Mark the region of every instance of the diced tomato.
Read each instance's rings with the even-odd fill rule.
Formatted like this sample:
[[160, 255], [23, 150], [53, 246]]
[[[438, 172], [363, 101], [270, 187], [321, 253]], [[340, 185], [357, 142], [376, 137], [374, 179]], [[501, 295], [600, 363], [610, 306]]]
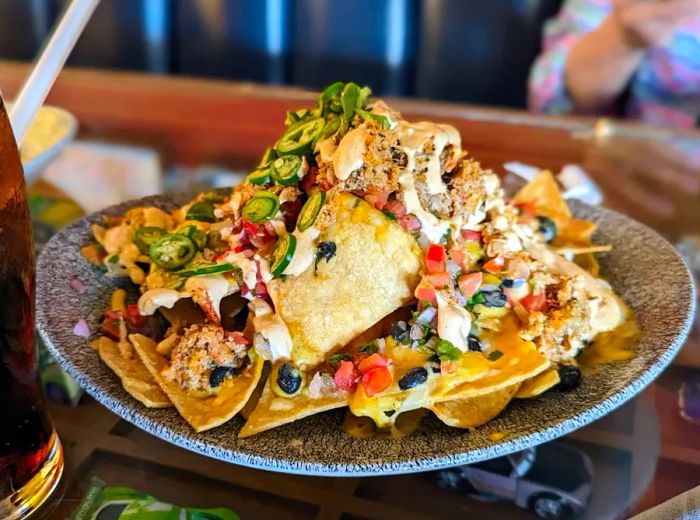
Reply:
[[500, 257], [497, 257], [490, 260], [484, 264], [483, 269], [492, 274], [496, 274], [500, 273], [503, 269], [504, 263], [504, 259]]
[[358, 367], [361, 373], [365, 373], [378, 367], [384, 367], [389, 366], [390, 360], [388, 357], [378, 353], [375, 353], [365, 358], [359, 362]]
[[464, 261], [466, 257], [465, 251], [457, 247], [452, 247], [449, 252], [449, 256], [454, 262], [460, 266], [464, 267]]
[[479, 289], [482, 283], [483, 278], [483, 274], [480, 272], [477, 272], [463, 275], [458, 278], [458, 285], [463, 296], [467, 299], [474, 295]]
[[118, 321], [111, 319], [107, 319], [102, 322], [101, 328], [101, 332], [107, 337], [115, 341], [120, 341], [120, 334]]
[[404, 205], [398, 199], [392, 199], [385, 205], [384, 209], [392, 213], [399, 219], [400, 219], [406, 215], [406, 209]]
[[242, 219], [243, 227], [243, 228], [249, 237], [258, 235], [259, 230], [259, 225], [251, 222], [245, 219]]
[[536, 200], [531, 200], [533, 201], [521, 202], [515, 203], [515, 206], [519, 208], [524, 215], [528, 217], [534, 217], [536, 214]]
[[119, 320], [121, 317], [121, 313], [118, 311], [112, 309], [109, 309], [105, 310], [104, 315], [105, 319], [112, 320]]
[[546, 307], [546, 295], [544, 291], [542, 291], [536, 294], [529, 294], [523, 298], [519, 302], [524, 308], [530, 312], [537, 311], [543, 311]]
[[388, 200], [389, 192], [387, 191], [378, 190], [373, 188], [369, 188], [366, 192], [364, 197], [366, 201], [373, 205], [376, 209], [381, 210], [384, 208]]
[[429, 273], [437, 273], [445, 271], [446, 255], [446, 251], [444, 246], [436, 244], [431, 244], [428, 249], [426, 255], [426, 266]]
[[445, 363], [441, 363], [440, 367], [442, 373], [450, 373], [454, 372], [458, 369], [459, 365], [460, 364], [456, 361], [453, 361]]
[[421, 231], [422, 225], [420, 221], [415, 215], [411, 214], [407, 214], [399, 219], [399, 224], [405, 229], [410, 232]]
[[462, 238], [466, 240], [467, 241], [473, 241], [480, 242], [482, 238], [482, 234], [480, 231], [468, 230], [464, 230], [464, 229], [460, 231]]
[[126, 312], [127, 318], [131, 326], [137, 329], [143, 327], [146, 318], [140, 314], [139, 309], [137, 304], [128, 304]]
[[452, 280], [451, 275], [447, 272], [441, 272], [437, 273], [429, 273], [426, 277], [432, 286], [438, 289], [449, 287], [452, 285]]
[[337, 388], [341, 390], [350, 391], [354, 390], [356, 384], [359, 377], [359, 375], [354, 365], [351, 361], [341, 361], [334, 375], [334, 380]]
[[416, 298], [419, 302], [430, 302], [433, 306], [437, 306], [436, 293], [434, 287], [425, 283], [421, 282], [417, 287], [414, 294]]
[[380, 366], [365, 373], [362, 377], [362, 385], [367, 396], [370, 397], [388, 388], [392, 381], [392, 376], [390, 370], [385, 366]]

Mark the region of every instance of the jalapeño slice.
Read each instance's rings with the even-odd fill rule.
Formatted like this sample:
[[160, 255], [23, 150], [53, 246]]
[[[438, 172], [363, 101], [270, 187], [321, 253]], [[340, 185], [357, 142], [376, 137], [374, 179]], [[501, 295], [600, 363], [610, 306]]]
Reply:
[[247, 202], [242, 211], [242, 216], [249, 221], [255, 223], [265, 222], [271, 220], [277, 213], [280, 206], [280, 202], [278, 198], [275, 194], [266, 191], [262, 191], [257, 193]]
[[141, 253], [145, 255], [149, 254], [151, 244], [166, 234], [166, 230], [159, 227], [148, 227], [140, 227], [136, 232], [133, 241]]
[[314, 223], [325, 201], [325, 192], [319, 190], [314, 192], [313, 192], [300, 211], [297, 223], [297, 229], [302, 232], [311, 227]]
[[184, 234], [176, 233], [167, 233], [151, 244], [149, 253], [151, 258], [155, 264], [167, 270], [174, 270], [182, 267], [188, 263], [196, 254], [196, 247], [193, 241]]
[[297, 240], [295, 236], [290, 233], [286, 233], [278, 238], [277, 242], [274, 248], [270, 259], [271, 269], [271, 274], [275, 276], [281, 275], [289, 264], [295, 252]]
[[257, 185], [263, 185], [267, 184], [271, 182], [271, 171], [269, 167], [261, 167], [251, 172], [245, 179], [252, 184]]
[[214, 206], [212, 202], [206, 201], [200, 201], [193, 204], [188, 210], [186, 216], [186, 220], [193, 220], [212, 223], [216, 221], [216, 218], [214, 214]]
[[235, 270], [235, 266], [229, 263], [219, 263], [221, 264], [204, 265], [191, 267], [191, 268], [178, 271], [177, 274], [183, 277], [189, 277], [198, 276], [228, 272]]
[[289, 155], [276, 159], [272, 164], [272, 177], [278, 184], [286, 186], [292, 185], [300, 179], [302, 172], [302, 161], [299, 156]]
[[325, 125], [324, 119], [316, 118], [304, 123], [296, 125], [289, 130], [275, 145], [275, 149], [280, 156], [285, 155], [303, 155], [311, 151], [311, 145], [321, 133]]

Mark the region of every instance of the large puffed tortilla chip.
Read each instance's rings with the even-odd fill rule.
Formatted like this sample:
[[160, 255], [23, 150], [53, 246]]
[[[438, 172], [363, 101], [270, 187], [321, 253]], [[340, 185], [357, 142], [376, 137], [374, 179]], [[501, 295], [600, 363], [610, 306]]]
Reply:
[[176, 383], [163, 376], [163, 372], [168, 368], [168, 360], [156, 351], [156, 343], [148, 337], [138, 334], [131, 334], [129, 338], [139, 356], [148, 370], [175, 406], [180, 414], [198, 433], [221, 425], [231, 419], [245, 405], [255, 388], [261, 374], [263, 363], [262, 358], [256, 357], [254, 362], [235, 377], [225, 380], [216, 394], [208, 396], [203, 396], [192, 394], [184, 390]]
[[331, 353], [348, 344], [352, 339], [395, 310], [411, 301], [423, 267], [422, 254], [414, 238], [396, 223], [366, 202], [348, 193], [338, 193], [328, 201], [333, 223], [322, 233], [321, 240], [335, 242], [337, 252], [329, 261], [321, 260], [316, 269], [312, 266], [300, 275], [271, 280], [268, 287], [277, 312], [286, 323], [293, 341], [292, 360], [297, 366], [308, 368], [318, 365]]
[[496, 390], [474, 397], [456, 399], [432, 404], [430, 408], [441, 421], [450, 426], [461, 428], [475, 428], [493, 419], [501, 413], [512, 399], [520, 385], [512, 384], [500, 389]]
[[97, 350], [100, 357], [120, 379], [125, 390], [133, 397], [149, 408], [163, 408], [172, 406], [172, 402], [159, 386], [136, 353], [133, 351], [133, 357], [125, 357], [121, 352], [117, 343], [106, 337], [100, 337], [92, 342], [92, 346]]

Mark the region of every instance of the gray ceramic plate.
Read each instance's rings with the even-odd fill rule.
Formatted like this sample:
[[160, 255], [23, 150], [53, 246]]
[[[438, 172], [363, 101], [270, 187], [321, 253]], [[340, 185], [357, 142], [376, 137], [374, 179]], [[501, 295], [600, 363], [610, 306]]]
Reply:
[[[79, 248], [90, 240], [89, 224], [99, 220], [99, 215], [92, 215], [63, 230], [48, 243], [38, 261], [38, 327], [42, 337], [61, 364], [95, 398], [124, 419], [169, 442], [215, 458], [247, 466], [283, 472], [322, 475], [367, 475], [415, 472], [463, 464], [503, 455], [556, 438], [602, 417], [641, 391], [670, 363], [685, 339], [690, 327], [695, 304], [695, 292], [691, 276], [682, 260], [665, 240], [646, 227], [615, 212], [574, 203], [573, 208], [577, 216], [600, 222], [597, 241], [615, 244], [613, 252], [600, 257], [603, 273], [636, 313], [643, 331], [636, 345], [637, 355], [630, 361], [607, 365], [591, 376], [584, 378], [579, 388], [567, 393], [552, 391], [539, 398], [513, 402], [498, 418], [471, 432], [447, 427], [431, 416], [426, 416], [419, 431], [401, 440], [357, 439], [349, 437], [342, 430], [343, 411], [327, 412], [242, 440], [236, 438], [244, 420], [238, 416], [223, 426], [201, 434], [195, 434], [174, 409], [148, 410], [127, 394], [116, 377], [99, 359], [86, 340], [73, 334], [73, 326], [84, 317], [93, 331], [98, 330], [100, 317], [117, 283], [104, 277], [81, 258]], [[134, 205], [156, 205], [167, 209], [189, 198], [157, 196], [108, 208], [104, 213], [119, 215]], [[79, 296], [67, 284], [70, 277], [78, 277], [87, 287], [87, 292]], [[494, 432], [506, 433], [501, 441], [488, 440]]]

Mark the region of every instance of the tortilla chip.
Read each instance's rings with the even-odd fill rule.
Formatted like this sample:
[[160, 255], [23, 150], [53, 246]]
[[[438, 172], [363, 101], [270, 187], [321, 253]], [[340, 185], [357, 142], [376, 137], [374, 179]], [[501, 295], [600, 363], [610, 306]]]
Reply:
[[395, 310], [413, 300], [413, 293], [419, 280], [423, 264], [423, 255], [412, 236], [385, 215], [366, 202], [348, 193], [339, 193], [328, 202], [333, 222], [320, 238], [336, 243], [336, 254], [328, 261], [323, 260], [300, 275], [273, 279], [268, 286], [275, 308], [287, 325], [293, 341], [292, 360], [297, 366], [308, 368], [318, 365], [331, 353], [348, 344], [352, 339]]
[[125, 390], [133, 397], [149, 408], [163, 408], [172, 406], [172, 402], [162, 390], [135, 352], [132, 358], [127, 358], [122, 355], [117, 343], [106, 337], [100, 337], [92, 342], [92, 346], [97, 350], [101, 358], [115, 373], [120, 379]]
[[600, 266], [595, 256], [591, 253], [586, 253], [582, 254], [576, 254], [573, 260], [576, 264], [587, 272], [596, 277], [600, 276]]
[[266, 382], [261, 396], [256, 407], [239, 433], [239, 437], [243, 438], [322, 412], [342, 407], [347, 405], [347, 397], [343, 394], [314, 398], [310, 396], [307, 385], [297, 396], [289, 398], [280, 397], [273, 392], [270, 387], [270, 377]]
[[194, 395], [183, 390], [178, 384], [163, 377], [162, 373], [168, 366], [168, 360], [156, 351], [156, 343], [148, 337], [138, 334], [133, 334], [129, 337], [136, 351], [146, 367], [175, 406], [180, 414], [197, 432], [201, 432], [216, 427], [230, 420], [245, 405], [255, 388], [261, 374], [263, 361], [258, 355], [251, 366], [247, 368], [236, 377], [225, 380], [217, 394], [209, 396], [202, 396]]
[[575, 255], [579, 255], [589, 253], [595, 253], [608, 252], [612, 250], [612, 246], [600, 244], [600, 245], [575, 246], [575, 245], [556, 247], [551, 248], [558, 254], [563, 255], [570, 254]]
[[191, 325], [205, 323], [204, 314], [191, 298], [178, 300], [172, 308], [160, 307], [159, 311], [174, 328], [179, 328]]
[[552, 172], [543, 169], [534, 179], [527, 184], [515, 195], [514, 200], [515, 204], [534, 204], [537, 213], [548, 217], [555, 221], [559, 227], [560, 221], [564, 222], [572, 219], [572, 215], [560, 191]]
[[450, 426], [461, 428], [475, 428], [493, 419], [503, 411], [518, 390], [520, 384], [513, 384], [503, 388], [475, 397], [455, 399], [443, 402], [434, 403], [429, 407], [441, 421]]
[[591, 244], [592, 236], [597, 227], [597, 223], [591, 221], [571, 218], [567, 220], [561, 220], [557, 222], [558, 227], [556, 236], [552, 243], [554, 247], [566, 244]]
[[558, 384], [560, 380], [557, 368], [552, 368], [524, 382], [523, 382], [515, 396], [517, 398], [529, 398], [537, 396], [543, 393]]

